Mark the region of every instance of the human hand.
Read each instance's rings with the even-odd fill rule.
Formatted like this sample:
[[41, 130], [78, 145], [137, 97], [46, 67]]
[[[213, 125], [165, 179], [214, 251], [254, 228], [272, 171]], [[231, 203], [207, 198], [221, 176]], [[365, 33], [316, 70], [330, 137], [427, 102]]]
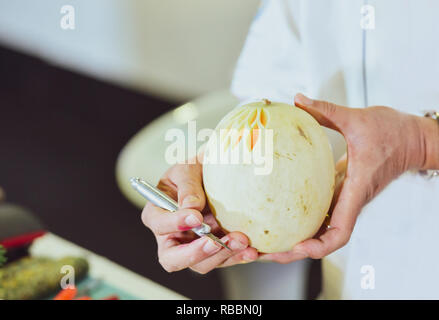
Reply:
[[[199, 162], [195, 164], [178, 164], [169, 169], [159, 182], [158, 187], [173, 198], [178, 200], [179, 210], [175, 212], [169, 212], [150, 203], [146, 205], [142, 213], [142, 221], [154, 234], [157, 241], [159, 262], [167, 272], [172, 272], [189, 268], [203, 275], [217, 267], [224, 267], [256, 260], [258, 256], [257, 250], [248, 246], [249, 240], [245, 235], [239, 232], [234, 232], [227, 234], [221, 229], [206, 204], [205, 194], [202, 185], [202, 166]], [[200, 225], [203, 221], [211, 226], [213, 234], [217, 236], [233, 250], [231, 251], [224, 248], [206, 236], [200, 238], [189, 230]]]
[[308, 257], [318, 259], [323, 257], [344, 246], [349, 240], [358, 215], [366, 204], [371, 200], [393, 180], [406, 171], [412, 169], [420, 169], [425, 167], [426, 158], [425, 143], [420, 122], [425, 118], [409, 115], [387, 107], [378, 106], [361, 109], [343, 107], [324, 101], [312, 100], [298, 93], [295, 98], [295, 105], [311, 114], [321, 125], [339, 131], [345, 138], [347, 145], [347, 156], [343, 157], [336, 165], [336, 169], [339, 181], [330, 210], [330, 227], [323, 226], [319, 233], [312, 239], [306, 240], [296, 245], [291, 251], [280, 253], [262, 254], [260, 259], [284, 263], [288, 263]]

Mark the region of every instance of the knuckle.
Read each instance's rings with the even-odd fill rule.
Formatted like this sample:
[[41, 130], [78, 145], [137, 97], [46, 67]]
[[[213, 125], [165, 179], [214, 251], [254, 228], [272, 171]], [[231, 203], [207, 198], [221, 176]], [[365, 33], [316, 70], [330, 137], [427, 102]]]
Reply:
[[152, 229], [155, 234], [159, 236], [163, 236], [167, 234], [167, 232], [159, 225], [157, 225]]
[[159, 258], [159, 262], [160, 264], [166, 272], [171, 273], [179, 270], [178, 269], [175, 265], [173, 265], [168, 263], [161, 258]]
[[351, 232], [346, 231], [346, 232], [343, 233], [341, 239], [340, 243], [340, 247], [342, 247], [346, 245], [349, 241], [351, 237]]
[[150, 212], [151, 209], [145, 207], [144, 211], [142, 212], [141, 219], [144, 225], [147, 227], [151, 229], [149, 216]]
[[311, 253], [309, 256], [310, 258], [315, 259], [323, 259], [321, 258], [325, 257], [326, 254], [322, 252], [313, 252], [315, 253]]
[[[142, 221], [146, 227], [147, 227], [156, 235], [164, 235], [168, 233], [169, 226], [168, 225], [173, 223], [173, 221], [168, 221], [169, 217], [164, 214], [160, 213], [161, 214], [154, 214], [151, 212], [145, 212], [142, 216]], [[173, 215], [172, 218], [176, 218]]]
[[202, 268], [191, 267], [191, 271], [192, 270], [197, 273], [203, 275], [207, 274], [210, 271]]
[[335, 104], [325, 101], [323, 103], [323, 108], [328, 117], [331, 117], [335, 115], [337, 108]]
[[174, 231], [173, 224], [173, 222], [168, 220], [167, 218], [158, 216], [150, 222], [151, 228], [154, 234], [161, 236], [163, 236]]

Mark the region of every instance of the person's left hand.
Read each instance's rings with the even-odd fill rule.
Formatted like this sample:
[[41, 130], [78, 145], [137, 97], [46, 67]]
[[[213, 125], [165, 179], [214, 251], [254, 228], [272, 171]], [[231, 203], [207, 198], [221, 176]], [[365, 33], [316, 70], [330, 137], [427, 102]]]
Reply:
[[349, 240], [357, 218], [363, 207], [394, 179], [406, 171], [412, 169], [420, 169], [425, 167], [426, 158], [425, 141], [422, 128], [425, 123], [425, 118], [409, 115], [387, 107], [378, 106], [359, 109], [343, 107], [324, 101], [312, 100], [298, 93], [295, 98], [295, 105], [310, 113], [321, 125], [339, 131], [345, 138], [347, 145], [347, 155], [340, 160], [336, 166], [338, 184], [334, 196], [330, 211], [330, 227], [323, 226], [319, 233], [312, 239], [306, 240], [296, 245], [291, 251], [279, 253], [261, 254], [259, 259], [273, 261], [280, 263], [288, 263], [309, 257], [319, 259], [344, 246]]

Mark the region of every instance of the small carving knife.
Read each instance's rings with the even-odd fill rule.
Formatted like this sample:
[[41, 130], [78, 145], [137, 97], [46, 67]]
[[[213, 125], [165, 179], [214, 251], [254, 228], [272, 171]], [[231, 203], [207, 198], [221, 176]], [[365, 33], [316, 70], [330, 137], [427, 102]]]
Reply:
[[[130, 180], [132, 187], [146, 199], [151, 202], [157, 206], [172, 212], [178, 211], [178, 204], [174, 200], [158, 189], [152, 185], [145, 181], [139, 178], [131, 178]], [[201, 237], [203, 236], [207, 236], [225, 248], [231, 250], [230, 248], [217, 237], [211, 233], [211, 227], [203, 222], [202, 225], [191, 229], [194, 233]]]

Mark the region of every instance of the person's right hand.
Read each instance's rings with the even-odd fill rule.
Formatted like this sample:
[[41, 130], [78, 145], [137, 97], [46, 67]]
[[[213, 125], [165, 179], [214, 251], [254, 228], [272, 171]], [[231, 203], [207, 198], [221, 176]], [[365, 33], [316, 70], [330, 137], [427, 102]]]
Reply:
[[[167, 171], [158, 184], [158, 188], [177, 200], [180, 209], [174, 213], [160, 208], [148, 202], [142, 213], [142, 221], [155, 235], [158, 246], [158, 257], [160, 263], [166, 271], [171, 272], [189, 268], [203, 275], [217, 267], [224, 267], [256, 260], [258, 256], [257, 249], [248, 246], [249, 242], [247, 237], [239, 231], [225, 234], [206, 205], [206, 199], [202, 184], [202, 166], [199, 162], [195, 164], [177, 164]], [[192, 232], [191, 228], [199, 226], [203, 221], [211, 226], [213, 234], [217, 236], [233, 250], [231, 251], [224, 248], [206, 236], [200, 238]]]

